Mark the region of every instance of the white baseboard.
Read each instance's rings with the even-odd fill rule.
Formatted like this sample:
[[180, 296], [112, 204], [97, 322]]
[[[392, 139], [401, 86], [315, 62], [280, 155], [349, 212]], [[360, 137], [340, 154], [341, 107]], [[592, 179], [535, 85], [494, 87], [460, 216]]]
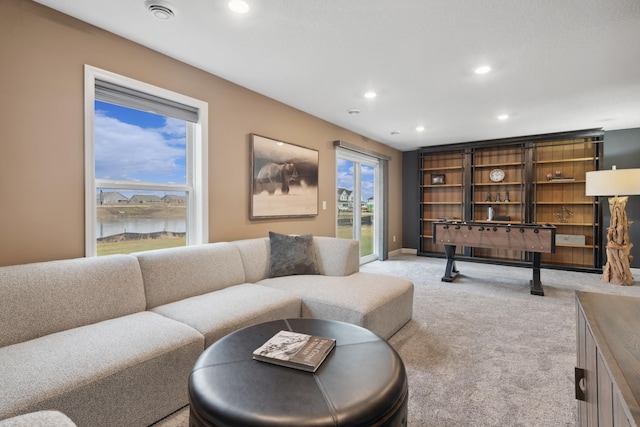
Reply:
[[417, 249], [406, 248], [402, 248], [389, 252], [387, 256], [392, 257], [398, 256], [404, 254], [417, 255]]
[[417, 255], [417, 249], [407, 248], [402, 248], [392, 251], [391, 250], [388, 254], [389, 258], [405, 254], [410, 255]]
[[402, 254], [402, 249], [396, 249], [398, 250], [390, 251], [388, 254], [388, 256], [389, 258], [397, 256], [401, 254]]

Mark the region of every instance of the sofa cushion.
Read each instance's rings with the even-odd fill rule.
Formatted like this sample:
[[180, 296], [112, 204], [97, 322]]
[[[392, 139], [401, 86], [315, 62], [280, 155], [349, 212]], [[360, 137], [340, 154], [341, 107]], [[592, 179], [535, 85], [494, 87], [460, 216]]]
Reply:
[[0, 267], [0, 340], [0, 347], [21, 342], [77, 327], [145, 310], [146, 305], [141, 273], [137, 260], [130, 255], [114, 255], [102, 257], [83, 258]]
[[254, 284], [241, 284], [210, 293], [186, 299], [154, 308], [153, 311], [191, 326], [205, 336], [205, 343], [207, 347], [220, 338], [237, 329], [257, 323], [284, 318], [299, 318], [301, 311], [301, 299], [291, 293]]
[[[341, 276], [353, 274], [359, 270], [359, 244], [356, 240], [319, 236], [314, 236], [315, 252], [320, 274], [331, 276]], [[255, 283], [269, 277], [270, 261], [270, 241], [268, 237], [240, 240], [232, 242], [239, 250], [244, 268], [246, 282]]]
[[255, 283], [269, 276], [270, 262], [270, 242], [268, 237], [240, 240], [232, 242], [237, 246], [240, 253], [243, 264], [245, 275], [245, 281], [249, 283]]
[[201, 334], [188, 326], [151, 312], [142, 312], [57, 333], [25, 342], [0, 348], [0, 388], [3, 392], [0, 401], [0, 419], [22, 413], [54, 408], [64, 413], [80, 426], [147, 426], [188, 403], [187, 378], [197, 358], [204, 348], [204, 340]]
[[147, 302], [147, 309], [203, 294], [245, 282], [243, 263], [236, 245], [226, 242], [148, 251], [132, 254], [138, 258], [144, 281], [144, 286]]
[[314, 240], [316, 247], [316, 253], [321, 273], [326, 276], [347, 276], [359, 271], [360, 261], [360, 250], [358, 240], [319, 236], [314, 236]]
[[364, 327], [387, 339], [411, 319], [413, 302], [413, 283], [401, 278], [376, 274], [359, 272], [348, 276], [333, 277], [325, 276], [290, 276], [261, 280], [259, 284], [287, 291], [298, 295], [302, 300], [302, 317], [344, 321]]
[[320, 274], [317, 263], [316, 257], [314, 240], [312, 234], [300, 235], [287, 235], [271, 232], [269, 232], [270, 246], [270, 270], [269, 277], [276, 277], [292, 275], [311, 275]]

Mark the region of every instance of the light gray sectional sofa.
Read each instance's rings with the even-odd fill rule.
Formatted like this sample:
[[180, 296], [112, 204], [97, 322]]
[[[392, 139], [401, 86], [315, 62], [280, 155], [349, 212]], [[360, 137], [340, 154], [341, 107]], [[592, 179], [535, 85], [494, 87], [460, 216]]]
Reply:
[[388, 339], [412, 317], [413, 284], [403, 279], [359, 272], [359, 249], [357, 241], [315, 236], [313, 240], [320, 275], [300, 275], [270, 278], [270, 240], [262, 238], [143, 252], [130, 255], [117, 255], [0, 267], [0, 420], [35, 411], [59, 410], [79, 426], [148, 426], [188, 404], [187, 380], [195, 361], [206, 347], [230, 332], [256, 323], [283, 318], [309, 317], [345, 321], [365, 327]]

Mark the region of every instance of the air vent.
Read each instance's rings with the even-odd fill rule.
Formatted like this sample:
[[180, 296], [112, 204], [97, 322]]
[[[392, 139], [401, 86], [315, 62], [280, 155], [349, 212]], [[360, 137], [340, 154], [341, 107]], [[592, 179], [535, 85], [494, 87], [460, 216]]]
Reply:
[[172, 19], [175, 15], [171, 4], [158, 0], [148, 0], [144, 3], [147, 7], [147, 10], [156, 18], [163, 21], [167, 21]]

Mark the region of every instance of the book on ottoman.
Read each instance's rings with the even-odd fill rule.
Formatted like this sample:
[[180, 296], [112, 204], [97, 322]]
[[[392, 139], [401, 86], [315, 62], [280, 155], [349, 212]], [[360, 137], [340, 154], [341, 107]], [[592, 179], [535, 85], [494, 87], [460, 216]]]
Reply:
[[282, 330], [253, 352], [253, 359], [274, 364], [293, 368], [311, 372], [315, 372], [330, 352], [335, 346], [335, 339], [328, 338], [294, 332]]

